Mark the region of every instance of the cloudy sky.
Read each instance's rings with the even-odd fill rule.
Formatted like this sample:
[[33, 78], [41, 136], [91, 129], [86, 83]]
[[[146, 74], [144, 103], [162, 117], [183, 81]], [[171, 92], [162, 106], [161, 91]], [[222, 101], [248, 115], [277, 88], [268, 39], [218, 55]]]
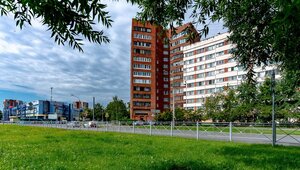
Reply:
[[[21, 30], [15, 27], [15, 22], [10, 16], [6, 17], [0, 17], [0, 100], [9, 99], [17, 99], [26, 101], [30, 101], [40, 99], [46, 99], [50, 100], [50, 88], [53, 87], [53, 100], [70, 102], [77, 99], [71, 96], [72, 93], [81, 100], [91, 102], [94, 95], [96, 97], [96, 101], [106, 105], [111, 99], [115, 95], [127, 102], [129, 98], [130, 52], [131, 19], [136, 15], [138, 8], [122, 1], [116, 2], [109, 2], [107, 9], [114, 20], [112, 27], [105, 32], [112, 41], [108, 44], [99, 45], [86, 42], [83, 48], [85, 53], [81, 53], [67, 46], [58, 46], [50, 37], [51, 33], [37, 21], [34, 21], [32, 26], [27, 26]], [[211, 34], [222, 31], [221, 26], [213, 26]], [[3, 107], [1, 101], [0, 110]]]

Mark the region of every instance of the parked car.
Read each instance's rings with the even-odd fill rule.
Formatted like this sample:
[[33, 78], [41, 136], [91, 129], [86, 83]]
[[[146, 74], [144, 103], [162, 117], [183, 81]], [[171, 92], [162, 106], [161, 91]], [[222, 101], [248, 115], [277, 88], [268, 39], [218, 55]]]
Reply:
[[96, 128], [97, 126], [96, 122], [91, 121], [89, 122], [84, 124], [84, 127], [87, 128], [91, 127], [92, 128]]
[[140, 126], [145, 124], [145, 122], [141, 121], [136, 121], [132, 123], [136, 126]]

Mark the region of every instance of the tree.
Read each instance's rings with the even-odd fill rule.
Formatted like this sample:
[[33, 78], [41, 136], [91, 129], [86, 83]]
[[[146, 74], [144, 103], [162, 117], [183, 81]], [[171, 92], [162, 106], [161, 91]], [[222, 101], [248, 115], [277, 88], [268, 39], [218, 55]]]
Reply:
[[0, 120], [2, 120], [3, 114], [1, 110], [0, 111]]
[[80, 118], [83, 120], [88, 119], [92, 120], [93, 115], [92, 114], [92, 110], [87, 107], [85, 107], [81, 113], [80, 111]]
[[79, 51], [83, 51], [82, 47], [82, 37], [83, 37], [94, 43], [100, 44], [103, 42], [108, 44], [109, 40], [102, 30], [96, 30], [95, 26], [96, 22], [100, 23], [107, 28], [111, 27], [112, 20], [110, 18], [107, 11], [105, 11], [106, 5], [100, 2], [100, 0], [50, 0], [28, 0], [24, 1], [6, 0], [0, 0], [0, 14], [1, 16], [10, 14], [14, 15], [14, 19], [16, 20], [16, 25], [22, 29], [25, 24], [31, 25], [31, 21], [34, 19], [41, 19], [41, 23], [47, 26], [50, 31], [52, 32], [51, 37], [54, 37], [55, 42], [63, 45], [67, 43], [74, 48], [78, 49]]
[[300, 21], [300, 0], [237, 0], [233, 1], [229, 0], [199, 0], [195, 1], [187, 0], [176, 1], [170, 0], [131, 0], [131, 2], [139, 4], [141, 11], [138, 15], [139, 19], [145, 21], [151, 21], [152, 23], [173, 28], [174, 23], [180, 23], [185, 19], [185, 15], [188, 10], [192, 10], [191, 16], [196, 24], [203, 24], [204, 26], [200, 33], [207, 36], [209, 29], [209, 23], [222, 20], [230, 33], [229, 40], [237, 45], [233, 53], [235, 57], [247, 70], [247, 77], [248, 83], [255, 84], [254, 73], [253, 69], [255, 65], [268, 65], [275, 62], [284, 70], [294, 71], [300, 69], [300, 33], [299, 29]]
[[99, 103], [96, 103], [95, 106], [94, 112], [95, 116], [94, 114], [95, 120], [104, 120], [105, 116], [105, 110], [104, 106]]
[[124, 120], [129, 119], [130, 116], [128, 111], [127, 110], [126, 104], [116, 96], [114, 96], [112, 101], [107, 105], [106, 112], [109, 116], [110, 120]]

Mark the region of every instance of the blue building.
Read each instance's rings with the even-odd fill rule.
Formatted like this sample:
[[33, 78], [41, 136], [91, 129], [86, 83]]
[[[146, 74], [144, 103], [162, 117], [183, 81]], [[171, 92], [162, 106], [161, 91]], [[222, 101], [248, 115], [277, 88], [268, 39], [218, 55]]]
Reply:
[[82, 111], [83, 111], [83, 107], [88, 107], [88, 104], [85, 102], [75, 102], [71, 104], [64, 102], [41, 100], [39, 100], [33, 101], [25, 104], [23, 101], [17, 100], [7, 99], [9, 100], [4, 100], [3, 105], [4, 105], [3, 112], [3, 118], [1, 118], [5, 121], [22, 120], [69, 120], [67, 121], [74, 120], [79, 120], [79, 116]]

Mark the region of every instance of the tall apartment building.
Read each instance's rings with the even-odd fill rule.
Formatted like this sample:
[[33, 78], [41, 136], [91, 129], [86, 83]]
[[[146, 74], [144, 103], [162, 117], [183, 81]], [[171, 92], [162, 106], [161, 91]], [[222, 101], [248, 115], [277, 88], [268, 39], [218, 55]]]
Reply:
[[142, 23], [134, 19], [132, 20], [131, 51], [131, 97], [130, 108], [131, 118], [137, 120], [152, 120], [156, 114], [169, 109], [172, 102], [173, 95], [172, 92], [174, 87], [175, 99], [175, 107], [183, 107], [184, 102], [183, 97], [184, 96], [183, 91], [184, 84], [183, 79], [183, 56], [182, 47], [191, 43], [186, 40], [187, 35], [192, 32], [195, 36], [192, 41], [197, 43], [200, 39], [196, 30], [193, 25], [189, 23], [176, 28], [174, 33], [169, 30], [165, 32], [161, 26], [152, 25], [148, 22]]
[[[223, 91], [225, 86], [236, 88], [241, 82], [246, 73], [238, 64], [233, 57], [229, 52], [235, 46], [228, 41], [229, 33], [223, 33], [208, 39], [183, 47], [184, 59], [183, 57], [184, 65], [184, 80], [187, 83], [184, 89], [186, 96], [184, 96], [185, 101], [184, 108], [187, 109], [198, 109], [204, 105], [205, 98], [213, 94], [213, 93]], [[263, 68], [261, 67], [255, 68], [255, 72], [257, 72], [257, 80], [259, 83], [264, 81], [265, 77], [270, 76], [272, 71], [274, 68], [270, 66]], [[276, 78], [279, 78], [280, 76], [276, 70]]]
[[152, 25], [148, 22], [142, 23], [134, 19], [132, 20], [131, 51], [131, 97], [130, 108], [131, 118], [137, 120], [152, 120], [155, 114], [170, 109], [170, 105], [173, 104], [172, 101], [173, 96], [172, 92], [174, 87], [175, 99], [175, 107], [183, 107], [184, 102], [183, 97], [184, 96], [183, 89], [184, 85], [183, 78], [183, 56], [182, 47], [191, 43], [186, 40], [187, 35], [192, 32], [195, 36], [192, 41], [197, 43], [200, 39], [196, 30], [191, 23], [186, 24], [176, 28], [174, 33], [169, 30], [165, 32], [161, 26]]
[[166, 36], [164, 35], [162, 27], [160, 26], [151, 25], [150, 22], [142, 23], [134, 19], [132, 21], [131, 50], [131, 76], [130, 107], [131, 119], [140, 120], [152, 120], [154, 117], [154, 115], [164, 110], [164, 107], [169, 106], [169, 84], [169, 46], [164, 43]]
[[[182, 52], [183, 47], [190, 44], [191, 43], [198, 42], [201, 40], [197, 31], [191, 23], [188, 23], [176, 28], [175, 33], [175, 34], [170, 31], [169, 30], [170, 50], [170, 100], [170, 104], [173, 105], [173, 99], [175, 104], [174, 104], [176, 108], [179, 107], [183, 107], [184, 102], [185, 104], [184, 98], [184, 94], [183, 90], [185, 86], [185, 82], [183, 79], [183, 64], [184, 66], [183, 57], [183, 50]], [[192, 35], [196, 36], [190, 41], [187, 40], [187, 36], [188, 34]], [[174, 100], [173, 96], [175, 96]]]

